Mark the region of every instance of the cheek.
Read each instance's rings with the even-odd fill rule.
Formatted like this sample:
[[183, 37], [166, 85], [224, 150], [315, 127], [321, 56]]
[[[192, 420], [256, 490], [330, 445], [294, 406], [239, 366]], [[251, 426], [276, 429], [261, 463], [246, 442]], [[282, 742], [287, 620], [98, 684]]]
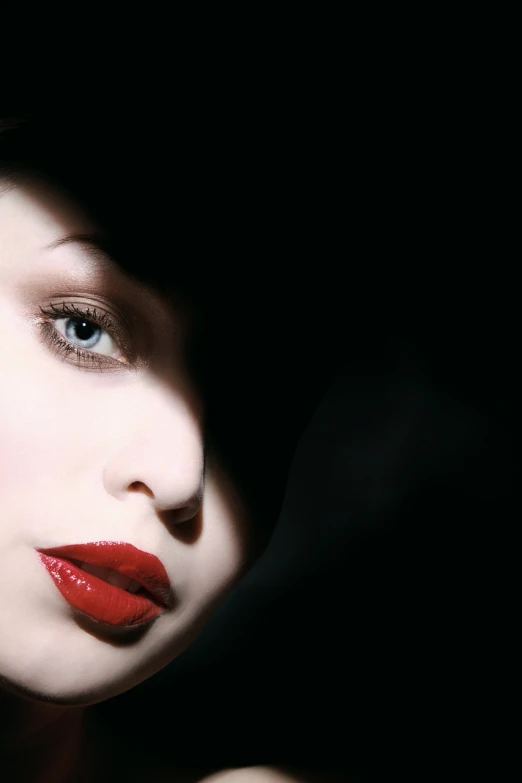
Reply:
[[89, 398], [82, 375], [56, 364], [35, 341], [19, 339], [16, 346], [10, 341], [7, 345], [0, 343], [0, 354], [7, 369], [0, 385], [0, 487], [2, 494], [0, 513], [2, 520], [17, 519], [19, 528], [29, 525], [52, 525], [53, 511], [58, 516], [70, 508], [78, 482], [78, 477], [93, 460], [93, 444], [99, 431], [98, 421], [89, 415]]
[[[122, 393], [107, 395], [103, 379], [89, 376], [77, 369], [66, 365], [51, 355], [22, 324], [10, 331], [11, 337], [0, 334], [0, 356], [6, 370], [0, 386], [0, 482], [7, 486], [11, 480], [29, 482], [59, 482], [62, 489], [68, 476], [75, 475], [94, 459], [93, 449], [102, 441], [115, 435], [110, 425], [117, 411], [124, 411], [126, 396]], [[0, 318], [0, 333], [6, 325]], [[106, 405], [109, 398], [111, 406]]]
[[224, 472], [216, 464], [207, 468], [205, 483], [205, 491], [203, 509], [203, 533], [200, 545], [195, 548], [194, 556], [197, 561], [195, 566], [200, 574], [204, 575], [205, 585], [208, 591], [207, 596], [214, 595], [218, 601], [243, 574], [250, 560], [252, 543], [251, 539], [252, 523], [248, 509], [237, 489]]
[[43, 349], [31, 335], [26, 324], [20, 321], [5, 301], [0, 301], [2, 312], [0, 320], [0, 354], [3, 370], [0, 388], [0, 483], [7, 488], [29, 478], [34, 471], [37, 476], [45, 464], [52, 449], [50, 438], [56, 418], [57, 403], [53, 393], [53, 375], [42, 354]]
[[19, 537], [21, 541], [27, 541], [28, 534], [41, 530], [44, 524], [52, 531], [53, 526], [59, 522], [59, 515], [54, 515], [53, 510], [57, 508], [59, 498], [58, 483], [62, 489], [67, 487], [67, 468], [68, 456], [62, 446], [67, 436], [66, 429], [59, 415], [49, 379], [41, 379], [37, 373], [33, 375], [30, 381], [14, 374], [6, 378], [0, 389], [0, 490], [2, 500], [0, 506], [0, 540], [8, 543]]
[[53, 430], [51, 422], [55, 419], [54, 408], [49, 390], [43, 383], [39, 384], [37, 378], [33, 377], [30, 382], [23, 382], [20, 377], [7, 376], [4, 381], [0, 390], [0, 480], [6, 488], [13, 482], [18, 483], [40, 473], [52, 452], [52, 444], [50, 440]]

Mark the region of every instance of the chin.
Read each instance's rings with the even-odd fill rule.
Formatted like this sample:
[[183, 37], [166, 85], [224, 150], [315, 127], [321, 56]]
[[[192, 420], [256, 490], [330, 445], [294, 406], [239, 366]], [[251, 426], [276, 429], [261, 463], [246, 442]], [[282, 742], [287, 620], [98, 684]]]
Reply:
[[96, 698], [95, 692], [95, 688], [90, 691], [65, 691], [62, 684], [61, 688], [54, 687], [50, 682], [38, 683], [36, 680], [29, 683], [13, 679], [9, 677], [1, 676], [0, 681], [2, 689], [12, 695], [30, 702], [60, 706], [78, 707], [85, 706], [96, 703], [104, 698]]
[[0, 647], [0, 681], [6, 689], [28, 700], [57, 705], [76, 707], [92, 705], [114, 697], [133, 688], [152, 676], [176, 659], [188, 647], [204, 628], [220, 602], [215, 595], [214, 600], [196, 608], [190, 606], [184, 617], [172, 618], [160, 617], [152, 622], [133, 628], [110, 627], [79, 613], [72, 616], [69, 611], [56, 611], [54, 606], [46, 615], [41, 610], [31, 613], [31, 605], [25, 614], [18, 611], [15, 617], [7, 618], [0, 632], [4, 642]]
[[0, 679], [1, 687], [12, 694], [28, 700], [71, 707], [91, 705], [113, 697], [133, 687], [154, 672], [135, 656], [119, 662], [115, 654], [119, 651], [112, 649], [113, 655], [107, 659], [103, 649], [101, 655], [86, 655], [76, 657], [58, 654], [51, 659], [45, 657], [32, 661], [32, 666], [19, 665], [17, 660], [8, 662], [4, 660], [4, 664], [0, 669]]
[[187, 648], [205, 624], [202, 617], [198, 624], [177, 635], [168, 647], [160, 645], [146, 654], [139, 641], [146, 642], [146, 631], [136, 628], [124, 633], [121, 629], [99, 628], [85, 620], [91, 631], [86, 634], [86, 628], [76, 627], [76, 631], [60, 645], [56, 644], [57, 635], [52, 647], [45, 648], [34, 645], [29, 648], [25, 656], [16, 655], [4, 656], [0, 666], [0, 686], [14, 695], [34, 702], [73, 707], [89, 706], [114, 697], [136, 686], [153, 675], [173, 661]]
[[92, 705], [113, 697], [130, 689], [146, 678], [146, 674], [140, 677], [133, 671], [124, 673], [106, 670], [85, 672], [75, 671], [73, 667], [62, 667], [58, 670], [48, 669], [42, 666], [38, 672], [33, 672], [30, 677], [10, 672], [6, 677], [2, 672], [0, 679], [1, 687], [16, 696], [32, 701], [57, 705], [75, 707]]
[[52, 673], [42, 671], [40, 675], [32, 676], [30, 679], [0, 676], [1, 688], [16, 696], [30, 701], [55, 705], [74, 707], [88, 706], [104, 701], [136, 686], [138, 682], [135, 675], [119, 676], [113, 676], [110, 680], [98, 681], [88, 677], [64, 676], [64, 672]]

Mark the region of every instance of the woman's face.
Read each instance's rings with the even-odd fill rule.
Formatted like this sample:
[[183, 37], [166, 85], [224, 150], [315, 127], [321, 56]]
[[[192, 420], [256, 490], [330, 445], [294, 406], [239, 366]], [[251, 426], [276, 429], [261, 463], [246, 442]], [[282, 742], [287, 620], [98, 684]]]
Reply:
[[183, 365], [187, 322], [160, 294], [133, 280], [92, 244], [94, 226], [54, 190], [39, 184], [0, 185], [0, 355], [3, 367], [0, 394], [0, 683], [29, 697], [73, 704], [93, 703], [132, 687], [171, 661], [196, 636], [225, 592], [243, 572], [249, 552], [246, 514], [230, 483], [207, 458], [204, 466], [201, 405]]

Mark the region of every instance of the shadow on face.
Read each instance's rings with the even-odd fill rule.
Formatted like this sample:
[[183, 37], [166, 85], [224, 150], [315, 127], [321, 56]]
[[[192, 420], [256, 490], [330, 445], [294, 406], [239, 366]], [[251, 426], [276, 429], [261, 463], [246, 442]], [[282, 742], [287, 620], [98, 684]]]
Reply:
[[[2, 311], [0, 350], [5, 367], [10, 367], [0, 394], [0, 452], [3, 520], [0, 530], [3, 599], [0, 611], [5, 640], [0, 661], [2, 677], [30, 693], [46, 692], [51, 700], [95, 701], [132, 686], [169, 662], [195, 637], [226, 592], [244, 572], [253, 552], [250, 516], [240, 492], [206, 442], [206, 404], [190, 369], [191, 315], [185, 303], [127, 274], [106, 252], [106, 236], [73, 200], [45, 179], [23, 179], [5, 180], [0, 202], [0, 292]], [[134, 621], [115, 621], [111, 627], [61, 595], [35, 558], [35, 550], [108, 541], [126, 543], [161, 560], [172, 586], [173, 600], [152, 622], [130, 627]], [[94, 577], [121, 589], [108, 597], [113, 602], [133, 600], [120, 580], [122, 566], [111, 561], [107, 567], [94, 564]], [[85, 589], [96, 593], [92, 574]], [[86, 564], [77, 559], [72, 564], [85, 572]]]

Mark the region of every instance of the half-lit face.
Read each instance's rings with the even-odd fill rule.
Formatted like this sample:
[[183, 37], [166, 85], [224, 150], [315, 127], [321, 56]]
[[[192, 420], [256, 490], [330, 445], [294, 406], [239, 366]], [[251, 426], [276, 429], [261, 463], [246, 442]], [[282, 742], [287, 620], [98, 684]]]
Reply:
[[182, 651], [200, 630], [222, 596], [243, 571], [247, 557], [247, 520], [237, 496], [211, 459], [204, 460], [203, 410], [183, 364], [187, 320], [158, 294], [129, 277], [85, 238], [96, 230], [87, 218], [43, 184], [0, 185], [0, 683], [23, 694], [74, 704], [95, 702], [123, 691], [160, 669]]

